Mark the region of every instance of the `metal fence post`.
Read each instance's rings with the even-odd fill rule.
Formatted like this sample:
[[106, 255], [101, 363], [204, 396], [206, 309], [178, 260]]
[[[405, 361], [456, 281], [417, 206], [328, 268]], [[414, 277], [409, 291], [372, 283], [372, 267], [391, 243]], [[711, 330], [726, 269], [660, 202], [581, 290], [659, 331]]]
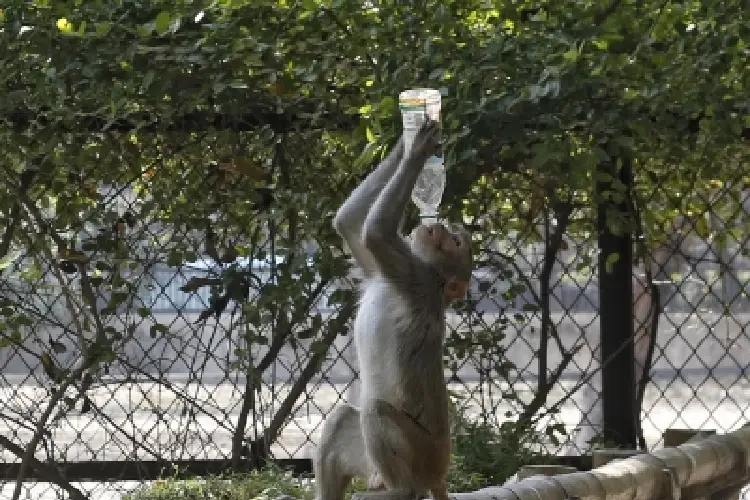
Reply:
[[[597, 169], [597, 226], [599, 253], [599, 294], [602, 376], [603, 438], [617, 446], [631, 449], [636, 447], [636, 421], [637, 416], [634, 366], [633, 325], [632, 267], [633, 263], [632, 236], [628, 225], [630, 208], [627, 198], [632, 186], [631, 161], [626, 158], [611, 158], [609, 162], [601, 162]], [[623, 194], [622, 185], [626, 188]]]

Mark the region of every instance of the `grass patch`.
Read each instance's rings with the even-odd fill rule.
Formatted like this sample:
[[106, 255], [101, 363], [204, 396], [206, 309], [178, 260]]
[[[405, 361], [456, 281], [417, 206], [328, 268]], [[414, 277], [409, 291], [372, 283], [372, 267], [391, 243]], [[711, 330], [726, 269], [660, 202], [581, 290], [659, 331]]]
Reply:
[[270, 467], [262, 470], [229, 476], [194, 479], [165, 478], [156, 481], [151, 485], [135, 491], [122, 497], [125, 500], [272, 500], [282, 495], [287, 495], [303, 500], [312, 500], [313, 496], [312, 484], [308, 481], [296, 477], [290, 472], [284, 471], [276, 467]]
[[[511, 432], [509, 428], [480, 419], [469, 419], [460, 414], [454, 416], [455, 421], [452, 458], [447, 478], [448, 491], [455, 493], [473, 491], [489, 485], [500, 485], [523, 465], [548, 463], [549, 456], [528, 451], [528, 442], [536, 437], [534, 432]], [[196, 479], [179, 478], [179, 471], [171, 478], [162, 479], [124, 496], [124, 500], [274, 500], [281, 495], [288, 495], [300, 500], [312, 500], [314, 496], [312, 479], [295, 477], [292, 473], [275, 466], [271, 466], [265, 469], [237, 475]], [[354, 480], [348, 489], [345, 497], [349, 500], [353, 492], [364, 490], [366, 485], [363, 480]]]

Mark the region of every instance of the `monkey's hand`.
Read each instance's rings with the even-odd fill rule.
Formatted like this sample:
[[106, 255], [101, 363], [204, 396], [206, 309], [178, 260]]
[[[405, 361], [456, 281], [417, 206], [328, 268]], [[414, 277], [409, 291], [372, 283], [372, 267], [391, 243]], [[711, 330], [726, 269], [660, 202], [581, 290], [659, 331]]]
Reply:
[[428, 118], [422, 125], [416, 134], [409, 153], [409, 157], [423, 163], [429, 156], [440, 154], [441, 148], [441, 134], [438, 122]]

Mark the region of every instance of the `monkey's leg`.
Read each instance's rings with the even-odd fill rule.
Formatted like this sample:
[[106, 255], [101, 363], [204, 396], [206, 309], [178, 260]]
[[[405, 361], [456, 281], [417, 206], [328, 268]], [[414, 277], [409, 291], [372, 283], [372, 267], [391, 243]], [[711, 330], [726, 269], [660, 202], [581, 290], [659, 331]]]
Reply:
[[441, 482], [440, 484], [431, 488], [432, 496], [434, 500], [450, 500], [450, 499], [445, 482]]
[[321, 437], [313, 464], [315, 478], [316, 500], [342, 500], [346, 489], [352, 478], [356, 476], [368, 479], [368, 463], [365, 451], [365, 447], [360, 427], [360, 420], [358, 410], [345, 403], [335, 408], [326, 419], [322, 428]]
[[372, 491], [379, 490], [383, 490], [385, 487], [383, 481], [378, 472], [371, 472], [371, 473], [367, 482], [367, 488]]
[[409, 429], [404, 429], [404, 419], [397, 410], [387, 403], [375, 400], [364, 402], [360, 417], [361, 428], [367, 454], [372, 464], [377, 471], [387, 491], [383, 492], [370, 492], [360, 497], [382, 500], [417, 500], [419, 488], [412, 467], [415, 453], [413, 439], [410, 439]]

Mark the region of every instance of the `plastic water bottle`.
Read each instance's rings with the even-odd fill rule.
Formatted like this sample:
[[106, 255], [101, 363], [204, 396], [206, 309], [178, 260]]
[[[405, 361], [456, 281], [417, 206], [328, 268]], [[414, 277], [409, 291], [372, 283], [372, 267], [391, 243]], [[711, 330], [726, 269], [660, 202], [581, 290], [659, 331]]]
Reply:
[[[410, 151], [417, 131], [428, 117], [436, 121], [440, 121], [441, 96], [439, 91], [434, 89], [411, 89], [402, 92], [399, 96], [399, 104], [401, 112], [404, 131], [404, 144], [405, 152]], [[443, 158], [431, 155], [427, 160], [412, 192], [411, 198], [419, 210], [421, 219], [437, 219], [437, 210], [442, 198], [446, 182], [446, 176]]]

